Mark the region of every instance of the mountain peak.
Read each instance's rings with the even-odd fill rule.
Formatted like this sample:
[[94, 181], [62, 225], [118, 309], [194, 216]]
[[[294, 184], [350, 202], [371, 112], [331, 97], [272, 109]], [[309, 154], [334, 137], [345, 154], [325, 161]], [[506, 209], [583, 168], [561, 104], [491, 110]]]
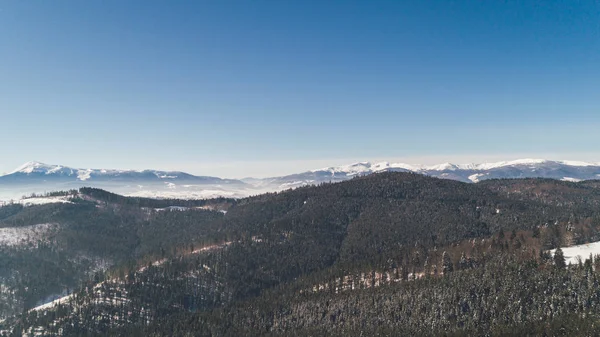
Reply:
[[458, 165], [447, 162], [448, 163], [444, 163], [428, 167], [426, 168], [429, 170], [442, 171], [449, 170], [453, 171], [459, 169]]
[[[536, 159], [528, 158], [508, 161], [476, 163], [466, 164], [455, 164], [449, 162], [430, 166], [383, 162], [376, 163], [366, 162], [359, 162], [344, 166], [332, 167], [310, 171], [313, 172], [328, 172], [334, 175], [345, 176], [350, 177], [356, 175], [363, 175], [377, 172], [394, 171], [406, 171], [437, 176], [446, 174], [450, 171], [453, 172], [453, 178], [468, 182], [473, 181], [472, 177], [477, 173], [477, 177], [492, 177], [488, 171], [495, 171], [494, 177], [513, 177], [507, 170], [513, 170], [522, 171], [520, 175], [516, 175], [516, 177], [552, 177], [560, 179], [565, 179], [565, 177], [559, 176], [561, 172], [552, 173], [559, 167], [572, 171], [572, 174], [585, 179], [596, 179], [600, 177], [600, 163], [590, 163], [578, 161]], [[539, 169], [550, 170], [545, 173], [538, 172]]]
[[31, 173], [40, 171], [47, 172], [53, 169], [60, 168], [62, 167], [55, 165], [50, 165], [36, 161], [31, 161], [23, 164], [13, 171], [7, 174], [22, 173], [30, 174]]

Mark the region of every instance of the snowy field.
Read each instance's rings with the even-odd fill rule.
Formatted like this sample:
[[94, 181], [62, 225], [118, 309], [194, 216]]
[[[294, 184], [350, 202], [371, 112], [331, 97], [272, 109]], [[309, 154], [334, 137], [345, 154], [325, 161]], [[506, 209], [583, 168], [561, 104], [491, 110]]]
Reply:
[[123, 193], [123, 195], [131, 197], [137, 197], [165, 199], [209, 199], [221, 197], [234, 198], [242, 198], [253, 194], [245, 191], [231, 191], [211, 189], [193, 189], [189, 188], [181, 189], [177, 189], [178, 185], [176, 185], [169, 190], [141, 190], [129, 193]]
[[69, 199], [73, 196], [57, 196], [55, 197], [40, 197], [26, 198], [15, 200], [9, 201], [0, 201], [0, 206], [11, 203], [16, 204], [21, 204], [25, 206], [41, 205], [45, 204], [58, 203], [72, 203]]
[[33, 243], [45, 237], [47, 233], [57, 228], [59, 226], [55, 224], [40, 224], [36, 225], [20, 227], [16, 227], [0, 228], [0, 246], [13, 246], [30, 243]]
[[168, 206], [170, 207], [160, 208], [155, 208], [154, 210], [159, 212], [164, 211], [187, 211], [191, 209], [189, 207], [175, 206]]
[[[565, 259], [566, 264], [578, 264], [578, 256], [582, 262], [588, 259], [591, 253], [594, 257], [598, 254], [600, 254], [600, 241], [598, 242], [568, 247], [561, 248], [563, 252]], [[554, 257], [555, 249], [548, 252]]]
[[28, 311], [30, 312], [35, 311], [39, 311], [49, 309], [54, 307], [60, 304], [65, 304], [69, 302], [70, 300], [74, 298], [74, 294], [69, 294], [71, 295], [64, 296], [52, 301], [33, 308]]

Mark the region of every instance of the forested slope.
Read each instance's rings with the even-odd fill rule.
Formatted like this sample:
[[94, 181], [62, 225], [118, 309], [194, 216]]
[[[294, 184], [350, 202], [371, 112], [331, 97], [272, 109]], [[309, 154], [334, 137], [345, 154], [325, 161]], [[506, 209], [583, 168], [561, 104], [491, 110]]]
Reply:
[[[136, 201], [94, 191], [94, 208], [103, 214], [86, 213], [85, 217], [105, 217], [108, 209], [119, 219], [102, 221], [114, 224], [90, 236], [113, 232], [125, 241], [131, 231], [134, 251], [116, 254], [138, 256], [137, 262], [119, 263], [106, 274], [77, 288], [77, 301], [53, 310], [26, 315], [16, 321], [19, 332], [39, 325], [48, 333], [63, 331], [68, 335], [100, 334], [143, 335], [176, 335], [347, 334], [353, 331], [426, 335], [446, 333], [479, 334], [486, 330], [499, 332], [530, 328], [545, 329], [540, 323], [542, 319], [560, 322], [569, 314], [597, 316], [596, 268], [582, 266], [578, 271], [556, 268], [543, 250], [597, 239], [600, 226], [600, 194], [593, 182], [571, 183], [537, 179], [488, 181], [474, 185], [408, 173], [382, 173], [335, 184], [308, 187], [233, 201], [213, 200], [210, 207], [226, 209], [226, 213], [195, 209], [179, 212], [147, 212], [148, 206], [157, 206], [150, 201]], [[2, 223], [15, 223], [17, 214], [8, 217]], [[147, 268], [152, 259], [164, 261]], [[99, 292], [97, 281], [105, 280]], [[166, 252], [167, 242], [175, 244]], [[198, 247], [216, 247], [198, 251]]]

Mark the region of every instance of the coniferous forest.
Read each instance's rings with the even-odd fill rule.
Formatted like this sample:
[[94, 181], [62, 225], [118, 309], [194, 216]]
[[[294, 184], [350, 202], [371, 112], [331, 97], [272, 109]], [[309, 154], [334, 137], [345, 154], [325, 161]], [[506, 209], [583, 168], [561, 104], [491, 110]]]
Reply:
[[[409, 173], [379, 173], [340, 183], [304, 187], [242, 199], [160, 200], [124, 197], [89, 187], [70, 192], [71, 203], [33, 206], [9, 205], [0, 208], [0, 228], [25, 228], [46, 223], [45, 232], [21, 244], [0, 246], [0, 306], [2, 335], [11, 336], [339, 336], [591, 336], [600, 334], [600, 257], [592, 256], [570, 265], [560, 249], [552, 256], [550, 249], [600, 241], [600, 188], [597, 180], [577, 183], [543, 179], [488, 180], [474, 185]], [[63, 298], [52, 304], [38, 307], [56, 298]]]

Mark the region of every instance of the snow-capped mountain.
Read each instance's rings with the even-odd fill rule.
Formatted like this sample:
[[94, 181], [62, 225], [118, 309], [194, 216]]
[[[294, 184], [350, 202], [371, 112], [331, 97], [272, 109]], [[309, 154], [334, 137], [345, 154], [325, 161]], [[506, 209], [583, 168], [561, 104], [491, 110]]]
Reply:
[[310, 184], [316, 184], [329, 181], [334, 182], [346, 180], [356, 176], [382, 172], [398, 171], [403, 172], [412, 172], [441, 178], [457, 180], [471, 183], [475, 183], [483, 180], [501, 178], [549, 178], [570, 181], [576, 181], [596, 179], [600, 179], [600, 163], [590, 163], [571, 161], [557, 161], [537, 159], [519, 159], [521, 160], [476, 164], [459, 164], [445, 163], [431, 166], [381, 162], [377, 163], [363, 162], [337, 167], [329, 167], [291, 175], [269, 179], [270, 184], [278, 184], [282, 189]]
[[118, 180], [139, 181], [138, 180], [146, 181], [150, 180], [155, 181], [191, 181], [204, 183], [227, 184], [238, 184], [243, 182], [237, 180], [203, 176], [196, 176], [186, 173], [177, 171], [135, 170], [117, 170], [95, 169], [78, 169], [57, 165], [50, 165], [38, 162], [28, 162], [15, 170], [7, 174], [0, 175], [0, 181], [41, 179], [46, 180], [94, 181], [109, 180], [111, 181]]
[[323, 168], [284, 176], [261, 179], [255, 178], [248, 178], [240, 180], [193, 175], [180, 171], [81, 169], [76, 169], [59, 165], [49, 165], [37, 162], [26, 163], [12, 172], [0, 176], [0, 200], [14, 198], [33, 193], [42, 193], [48, 191], [64, 190], [87, 186], [102, 188], [114, 192], [126, 195], [150, 197], [193, 198], [208, 198], [220, 196], [231, 197], [241, 197], [326, 182], [339, 182], [358, 176], [382, 172], [412, 172], [436, 177], [474, 183], [484, 180], [499, 178], [549, 178], [574, 182], [585, 180], [600, 179], [600, 163], [590, 163], [571, 161], [559, 161], [536, 159], [519, 159], [521, 160], [475, 164], [461, 164], [445, 163], [431, 166], [381, 162], [377, 163], [361, 162], [344, 166]]
[[101, 188], [121, 194], [151, 197], [196, 198], [207, 198], [221, 196], [240, 197], [251, 193], [239, 192], [252, 187], [239, 180], [205, 176], [196, 176], [184, 172], [174, 171], [144, 170], [79, 169], [58, 165], [50, 165], [38, 162], [28, 162], [11, 172], [0, 176], [0, 200], [15, 199], [25, 195], [36, 194], [52, 191], [75, 189], [85, 186]]

